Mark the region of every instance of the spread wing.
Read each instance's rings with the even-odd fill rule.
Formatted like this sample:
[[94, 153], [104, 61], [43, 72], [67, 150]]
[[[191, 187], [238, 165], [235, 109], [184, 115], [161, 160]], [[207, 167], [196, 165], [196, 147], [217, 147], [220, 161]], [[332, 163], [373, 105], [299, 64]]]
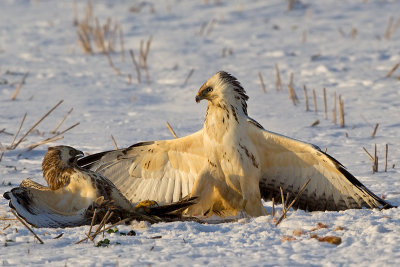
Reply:
[[181, 138], [170, 140], [138, 143], [128, 148], [104, 152], [88, 156], [78, 160], [78, 164], [82, 167], [90, 169], [103, 175], [113, 182], [125, 197], [132, 202], [137, 202], [150, 199], [162, 204], [178, 201], [189, 194], [198, 175], [206, 160], [204, 159], [202, 129], [194, 134]]
[[311, 180], [294, 207], [311, 211], [320, 210], [342, 210], [352, 208], [370, 207], [368, 208], [382, 207], [390, 208], [392, 206], [374, 194], [345, 169], [345, 167], [336, 160], [313, 145], [306, 143], [264, 130], [258, 123], [250, 119], [248, 125], [248, 134], [257, 147], [261, 163], [262, 175], [260, 182], [260, 189], [262, 197], [266, 200], [273, 198], [281, 203], [280, 187], [282, 187], [284, 194], [290, 193], [292, 200], [305, 182], [310, 178]]

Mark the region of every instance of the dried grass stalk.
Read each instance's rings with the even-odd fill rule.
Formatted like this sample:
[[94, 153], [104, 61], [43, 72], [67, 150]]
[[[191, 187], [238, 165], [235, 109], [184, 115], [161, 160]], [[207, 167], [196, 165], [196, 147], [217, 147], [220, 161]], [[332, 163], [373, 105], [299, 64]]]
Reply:
[[265, 85], [263, 79], [261, 72], [258, 72], [258, 74], [262, 88], [264, 93], [267, 93]]
[[313, 98], [314, 112], [317, 113], [317, 103], [315, 90], [313, 88]]
[[365, 147], [362, 147], [363, 149], [366, 153], [372, 162], [376, 161], [375, 160], [373, 156], [369, 153]]
[[72, 113], [73, 109], [72, 107], [66, 114], [63, 118], [52, 131], [50, 131], [51, 134], [55, 134], [59, 128], [71, 113]]
[[123, 32], [122, 27], [119, 27], [119, 35], [120, 45], [121, 61], [124, 62], [125, 62], [125, 54], [124, 43]]
[[397, 69], [400, 65], [400, 61], [399, 63], [395, 64], [389, 72], [387, 73], [386, 78], [392, 77], [391, 76]]
[[118, 68], [116, 67], [115, 66], [110, 55], [109, 55], [108, 51], [105, 51], [105, 54], [108, 60], [108, 62], [111, 68], [114, 70], [117, 75], [121, 76], [122, 74]]
[[345, 118], [344, 107], [344, 103], [342, 98], [340, 94], [339, 96], [339, 113], [340, 125], [341, 127], [345, 127]]
[[31, 228], [31, 227], [17, 215], [14, 210], [10, 210], [13, 214], [18, 220], [19, 221], [28, 229], [41, 244], [45, 244], [44, 243]]
[[167, 127], [173, 136], [174, 138], [178, 138], [178, 137], [175, 132], [167, 120], [166, 125]]
[[276, 90], [278, 91], [282, 90], [282, 84], [280, 74], [279, 68], [277, 63], [275, 63], [275, 67], [276, 79]]
[[298, 105], [297, 104], [299, 101], [298, 97], [292, 85], [290, 84], [288, 85], [289, 93], [289, 97], [292, 101], [294, 105]]
[[25, 113], [23, 117], [19, 127], [9, 147], [12, 149], [14, 145], [14, 143], [23, 125], [27, 115], [27, 113]]
[[373, 173], [376, 172], [378, 172], [378, 161], [377, 150], [377, 146], [375, 143], [374, 150], [374, 162], [373, 169]]
[[285, 200], [283, 192], [282, 187], [280, 187], [281, 198], [282, 204], [282, 215], [284, 213], [285, 207]]
[[137, 78], [139, 85], [141, 82], [141, 76], [140, 69], [139, 65], [135, 59], [134, 52], [131, 48], [129, 51], [131, 58], [132, 61], [135, 67], [135, 69], [137, 74]]
[[393, 17], [391, 16], [390, 15], [389, 19], [385, 32], [384, 36], [386, 39], [390, 39], [392, 34], [392, 33]]
[[56, 136], [54, 137], [48, 138], [39, 142], [28, 146], [27, 152], [28, 151], [33, 150], [35, 148], [41, 145], [46, 144], [52, 142], [54, 142], [58, 140], [63, 139], [63, 136]]
[[11, 100], [15, 100], [20, 91], [20, 88], [21, 90], [23, 84], [24, 84], [26, 79], [29, 74], [29, 72], [26, 72], [23, 76], [21, 82], [19, 83], [18, 84], [12, 96], [11, 95]]
[[371, 135], [371, 138], [374, 138], [377, 132], [378, 126], [379, 128], [379, 123], [376, 123], [376, 124], [373, 131]]
[[388, 158], [388, 144], [386, 144], [385, 147], [385, 172], [387, 172], [387, 168]]
[[25, 138], [33, 129], [49, 115], [64, 101], [62, 100], [61, 100], [52, 108], [36, 122], [26, 133], [22, 136], [18, 142], [13, 145], [11, 149], [15, 149]]
[[323, 95], [324, 105], [324, 109], [325, 119], [328, 119], [327, 106], [326, 90], [326, 88], [323, 88]]
[[280, 224], [283, 219], [286, 218], [286, 214], [299, 198], [311, 180], [310, 177], [306, 182], [301, 188], [296, 196], [287, 208], [287, 209], [284, 210], [284, 212], [278, 221], [277, 220], [276, 226]]
[[309, 111], [309, 103], [307, 89], [305, 85], [303, 87], [305, 101], [306, 111]]
[[186, 86], [190, 78], [193, 74], [194, 73], [194, 69], [192, 68], [188, 74], [183, 84], [183, 87]]
[[332, 122], [335, 124], [337, 124], [337, 99], [336, 92], [334, 92], [334, 99], [333, 103], [332, 116]]
[[111, 133], [111, 138], [113, 142], [113, 144], [116, 150], [118, 150], [118, 146], [116, 141], [113, 135]]

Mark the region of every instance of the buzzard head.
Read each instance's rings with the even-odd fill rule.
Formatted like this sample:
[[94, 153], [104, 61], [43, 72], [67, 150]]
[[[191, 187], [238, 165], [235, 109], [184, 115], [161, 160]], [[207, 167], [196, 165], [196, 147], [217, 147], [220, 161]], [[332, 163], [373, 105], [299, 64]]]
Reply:
[[224, 71], [220, 71], [215, 74], [206, 82], [201, 86], [195, 98], [197, 103], [204, 99], [208, 100], [212, 104], [217, 105], [221, 105], [224, 101], [226, 105], [227, 104], [234, 106], [241, 106], [243, 111], [247, 116], [247, 105], [246, 101], [250, 98], [246, 95], [246, 92], [239, 82], [235, 77], [228, 73]]
[[68, 146], [57, 146], [53, 147], [49, 147], [46, 153], [42, 163], [42, 169], [44, 178], [52, 189], [57, 189], [65, 184], [68, 180], [68, 174], [72, 171], [76, 164], [76, 160], [84, 155], [83, 152], [80, 151]]

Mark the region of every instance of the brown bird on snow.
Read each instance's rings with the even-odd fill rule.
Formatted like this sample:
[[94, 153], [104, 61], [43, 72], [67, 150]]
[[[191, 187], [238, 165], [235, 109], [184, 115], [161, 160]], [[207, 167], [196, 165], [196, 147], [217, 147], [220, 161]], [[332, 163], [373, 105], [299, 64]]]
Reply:
[[366, 207], [371, 208], [393, 207], [368, 189], [350, 173], [335, 159], [322, 151], [316, 146], [265, 130], [258, 122], [248, 116], [247, 109], [248, 97], [243, 87], [236, 78], [224, 71], [219, 71], [200, 87], [195, 98], [196, 102], [207, 99], [208, 105], [203, 128], [195, 133], [178, 139], [138, 143], [128, 148], [103, 152], [78, 159], [78, 165], [102, 174], [114, 183], [123, 195], [132, 202], [153, 199], [160, 203], [170, 203], [186, 196], [198, 197], [198, 203], [190, 207], [186, 212], [191, 215], [210, 215], [214, 213], [223, 216], [235, 215], [240, 211], [252, 216], [266, 215], [261, 199], [269, 200], [273, 197], [280, 201], [280, 187], [294, 197], [309, 178], [310, 182], [294, 207], [310, 211], [323, 210], [340, 210]]
[[43, 175], [48, 184], [48, 188], [29, 179], [24, 180], [19, 187], [14, 188], [9, 192], [4, 193], [4, 197], [10, 201], [9, 206], [16, 210], [19, 216], [23, 217], [27, 222], [37, 227], [66, 227], [90, 224], [94, 210], [97, 207], [98, 221], [102, 219], [105, 212], [110, 209], [114, 215], [109, 221], [115, 222], [125, 218], [129, 218], [154, 222], [161, 221], [163, 216], [165, 220], [172, 219], [180, 215], [173, 214], [173, 212], [194, 204], [194, 199], [188, 199], [168, 205], [161, 206], [155, 205], [155, 201], [146, 201], [135, 206], [121, 194], [117, 188], [106, 178], [100, 174], [79, 167], [76, 163], [77, 159], [83, 156], [82, 152], [68, 146], [56, 146], [48, 149], [42, 164]]

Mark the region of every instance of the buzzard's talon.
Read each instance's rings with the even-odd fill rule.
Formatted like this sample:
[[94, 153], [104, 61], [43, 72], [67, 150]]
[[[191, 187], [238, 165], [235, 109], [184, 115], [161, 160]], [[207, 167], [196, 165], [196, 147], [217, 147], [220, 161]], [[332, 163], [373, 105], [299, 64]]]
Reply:
[[151, 208], [159, 207], [158, 203], [156, 201], [152, 200], [146, 200], [139, 202], [134, 208], [136, 212], [140, 213], [149, 214], [151, 212]]

